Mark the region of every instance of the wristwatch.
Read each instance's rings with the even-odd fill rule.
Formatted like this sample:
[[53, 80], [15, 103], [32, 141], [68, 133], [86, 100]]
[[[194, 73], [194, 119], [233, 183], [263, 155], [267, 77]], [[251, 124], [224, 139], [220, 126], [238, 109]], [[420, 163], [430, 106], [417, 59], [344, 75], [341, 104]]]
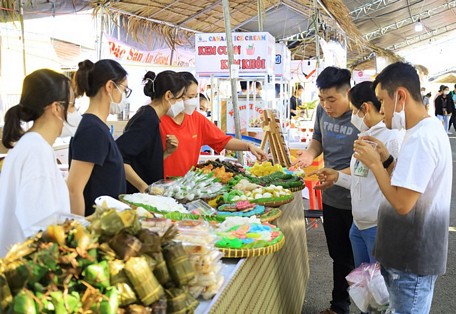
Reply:
[[383, 166], [385, 169], [389, 167], [394, 160], [394, 157], [390, 154], [388, 158], [383, 162]]

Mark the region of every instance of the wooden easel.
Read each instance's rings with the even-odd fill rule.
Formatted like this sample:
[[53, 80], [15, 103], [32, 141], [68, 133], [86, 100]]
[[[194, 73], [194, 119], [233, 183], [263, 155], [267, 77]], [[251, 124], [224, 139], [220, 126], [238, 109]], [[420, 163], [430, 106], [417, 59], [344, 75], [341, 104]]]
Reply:
[[283, 166], [290, 167], [291, 163], [290, 157], [287, 149], [283, 135], [280, 128], [280, 124], [273, 111], [268, 109], [263, 111], [263, 118], [262, 127], [264, 132], [264, 136], [262, 140], [260, 148], [264, 151], [269, 141], [269, 149], [273, 159], [274, 164], [279, 164]]

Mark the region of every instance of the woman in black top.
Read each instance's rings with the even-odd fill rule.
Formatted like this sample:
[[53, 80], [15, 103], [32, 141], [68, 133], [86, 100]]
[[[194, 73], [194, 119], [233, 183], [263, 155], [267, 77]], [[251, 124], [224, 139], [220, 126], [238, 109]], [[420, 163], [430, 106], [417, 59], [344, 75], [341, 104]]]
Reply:
[[298, 85], [296, 88], [296, 92], [294, 94], [290, 99], [290, 113], [291, 117], [296, 116], [297, 110], [297, 108], [301, 106], [302, 104], [301, 96], [304, 88], [303, 87], [302, 85]]
[[185, 91], [185, 82], [175, 71], [165, 71], [158, 74], [148, 71], [143, 80], [145, 82], [144, 91], [145, 95], [151, 97], [151, 103], [141, 107], [127, 124], [123, 133], [116, 141], [123, 157], [127, 183], [127, 193], [145, 192], [148, 186], [152, 183], [164, 178], [163, 165], [163, 161], [165, 157], [176, 150], [178, 143], [177, 138], [172, 135], [167, 135], [166, 151], [164, 151], [160, 134], [159, 125], [161, 117], [166, 114], [173, 117], [183, 109], [183, 102], [182, 98]]
[[89, 108], [83, 116], [69, 149], [70, 168], [67, 182], [70, 194], [71, 209], [73, 213], [88, 216], [94, 212], [93, 206], [96, 198], [103, 195], [107, 195], [115, 198], [126, 192], [125, 177], [122, 157], [106, 123], [108, 113], [115, 114], [122, 110], [124, 99], [130, 95], [131, 91], [128, 87], [127, 73], [118, 62], [111, 60], [101, 60], [95, 63], [86, 60], [79, 63], [79, 67], [73, 79], [76, 97], [81, 96], [85, 93], [90, 99]]
[[444, 86], [442, 92], [442, 94], [436, 97], [435, 102], [435, 114], [439, 120], [443, 121], [444, 126], [445, 130], [448, 134], [450, 134], [449, 129], [450, 125], [449, 124], [450, 118], [454, 110], [454, 103], [452, 98], [449, 94], [449, 88], [448, 86]]

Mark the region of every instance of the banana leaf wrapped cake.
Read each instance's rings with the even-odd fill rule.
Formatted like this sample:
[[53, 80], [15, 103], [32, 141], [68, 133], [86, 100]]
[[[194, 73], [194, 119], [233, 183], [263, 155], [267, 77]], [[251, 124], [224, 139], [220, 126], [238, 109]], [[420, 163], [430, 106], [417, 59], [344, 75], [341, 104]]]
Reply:
[[[165, 287], [177, 297], [177, 292], [169, 289], [186, 284], [192, 277], [192, 269], [187, 266], [188, 259], [173, 241], [176, 231], [171, 228], [162, 236], [142, 228], [134, 209], [118, 212], [113, 209], [97, 207], [94, 215], [88, 218], [90, 225], [86, 227], [75, 221], [68, 220], [63, 223], [49, 226], [24, 242], [13, 246], [5, 257], [0, 260], [0, 313], [24, 313], [28, 314], [49, 313], [101, 313], [105, 314], [126, 313], [167, 313], [168, 296], [165, 292]], [[187, 290], [181, 289], [186, 301], [181, 303], [171, 302], [172, 312], [177, 312], [183, 309], [189, 314], [196, 306], [198, 302], [190, 297]], [[166, 264], [168, 257], [170, 264]]]

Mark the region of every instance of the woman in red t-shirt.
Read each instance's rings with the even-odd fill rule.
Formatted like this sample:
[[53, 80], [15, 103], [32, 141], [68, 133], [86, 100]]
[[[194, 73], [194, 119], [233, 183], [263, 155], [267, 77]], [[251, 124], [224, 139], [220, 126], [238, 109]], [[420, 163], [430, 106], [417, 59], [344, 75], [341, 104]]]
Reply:
[[218, 152], [227, 149], [235, 151], [251, 151], [259, 161], [267, 160], [267, 154], [253, 144], [245, 142], [227, 135], [198, 111], [195, 110], [199, 106], [198, 97], [198, 82], [194, 76], [188, 72], [180, 72], [181, 77], [186, 81], [186, 91], [184, 97], [184, 110], [174, 117], [166, 116], [161, 119], [160, 132], [164, 143], [168, 134], [172, 134], [177, 137], [179, 144], [176, 150], [164, 160], [164, 173], [165, 177], [178, 176], [183, 176], [194, 166], [198, 163], [200, 153], [202, 145], [207, 145]]

